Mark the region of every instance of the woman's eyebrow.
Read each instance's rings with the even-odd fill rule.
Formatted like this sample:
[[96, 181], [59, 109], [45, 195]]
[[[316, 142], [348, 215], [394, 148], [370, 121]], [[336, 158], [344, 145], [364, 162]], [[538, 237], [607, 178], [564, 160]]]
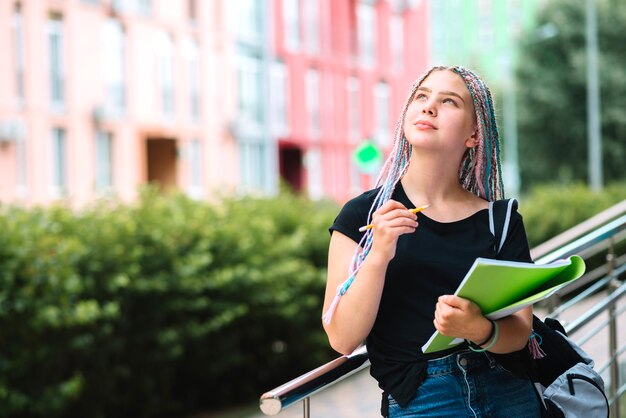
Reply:
[[[442, 91], [438, 94], [453, 96], [459, 98], [464, 104], [465, 102], [465, 101], [461, 95], [452, 91]], [[419, 90], [424, 91], [431, 93], [432, 93], [432, 90], [426, 87], [421, 86], [416, 90], [421, 91]]]

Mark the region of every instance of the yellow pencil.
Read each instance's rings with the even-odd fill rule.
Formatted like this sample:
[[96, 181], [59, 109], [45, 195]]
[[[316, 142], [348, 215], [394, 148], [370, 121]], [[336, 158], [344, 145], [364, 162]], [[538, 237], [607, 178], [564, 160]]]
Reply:
[[[415, 214], [424, 210], [430, 206], [431, 205], [424, 205], [416, 208], [410, 209], [409, 210], [409, 211]], [[370, 225], [363, 226], [359, 228], [359, 232], [363, 232], [372, 228], [373, 226], [373, 224], [368, 224]]]

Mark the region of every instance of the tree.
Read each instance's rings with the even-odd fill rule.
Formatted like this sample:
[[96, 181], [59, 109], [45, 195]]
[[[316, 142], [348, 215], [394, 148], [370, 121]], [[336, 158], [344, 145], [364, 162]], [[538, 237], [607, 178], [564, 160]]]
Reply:
[[[521, 178], [524, 189], [547, 182], [569, 183], [588, 179], [587, 158], [587, 115], [585, 13], [585, 1], [575, 2], [568, 0], [552, 0], [540, 11], [537, 20], [538, 26], [550, 24], [556, 28], [557, 35], [548, 39], [539, 40], [535, 35], [527, 34], [521, 42], [517, 71], [519, 147]], [[603, 165], [605, 182], [626, 178], [623, 166], [626, 159], [626, 57], [622, 49], [626, 41], [626, 33], [622, 29], [626, 24], [626, 4], [612, 0], [596, 0], [599, 47], [599, 66]]]

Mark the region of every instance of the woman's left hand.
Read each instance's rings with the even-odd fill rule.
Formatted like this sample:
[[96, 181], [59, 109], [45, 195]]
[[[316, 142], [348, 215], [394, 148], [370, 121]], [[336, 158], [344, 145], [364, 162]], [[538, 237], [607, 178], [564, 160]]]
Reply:
[[484, 341], [489, 335], [491, 331], [491, 324], [489, 320], [483, 316], [479, 307], [471, 301], [454, 295], [443, 295], [438, 298], [435, 310], [434, 323], [435, 328], [443, 335], [475, 341]]

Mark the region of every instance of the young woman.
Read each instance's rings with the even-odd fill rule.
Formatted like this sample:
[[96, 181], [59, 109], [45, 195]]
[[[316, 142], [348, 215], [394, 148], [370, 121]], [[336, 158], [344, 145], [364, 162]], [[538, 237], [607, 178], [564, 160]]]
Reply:
[[[371, 361], [371, 373], [383, 390], [383, 416], [474, 417], [540, 417], [539, 402], [530, 381], [516, 377], [498, 364], [492, 355], [514, 352], [524, 348], [531, 332], [532, 308], [527, 308], [495, 322], [485, 318], [478, 307], [468, 300], [453, 296], [454, 291], [477, 257], [524, 261], [531, 260], [522, 218], [515, 210], [512, 214], [505, 243], [498, 253], [489, 225], [488, 202], [503, 198], [499, 156], [499, 142], [491, 94], [484, 82], [472, 71], [459, 67], [433, 67], [414, 84], [397, 126], [394, 145], [378, 179], [376, 188], [353, 199], [345, 205], [331, 227], [327, 286], [324, 305], [324, 326], [332, 347], [340, 353], [350, 353], [365, 341]], [[442, 334], [467, 340], [463, 344], [442, 352], [426, 355], [420, 349], [436, 329]], [[428, 208], [416, 215], [408, 210], [427, 204]], [[374, 226], [365, 232], [359, 232], [359, 227], [369, 224]]]

